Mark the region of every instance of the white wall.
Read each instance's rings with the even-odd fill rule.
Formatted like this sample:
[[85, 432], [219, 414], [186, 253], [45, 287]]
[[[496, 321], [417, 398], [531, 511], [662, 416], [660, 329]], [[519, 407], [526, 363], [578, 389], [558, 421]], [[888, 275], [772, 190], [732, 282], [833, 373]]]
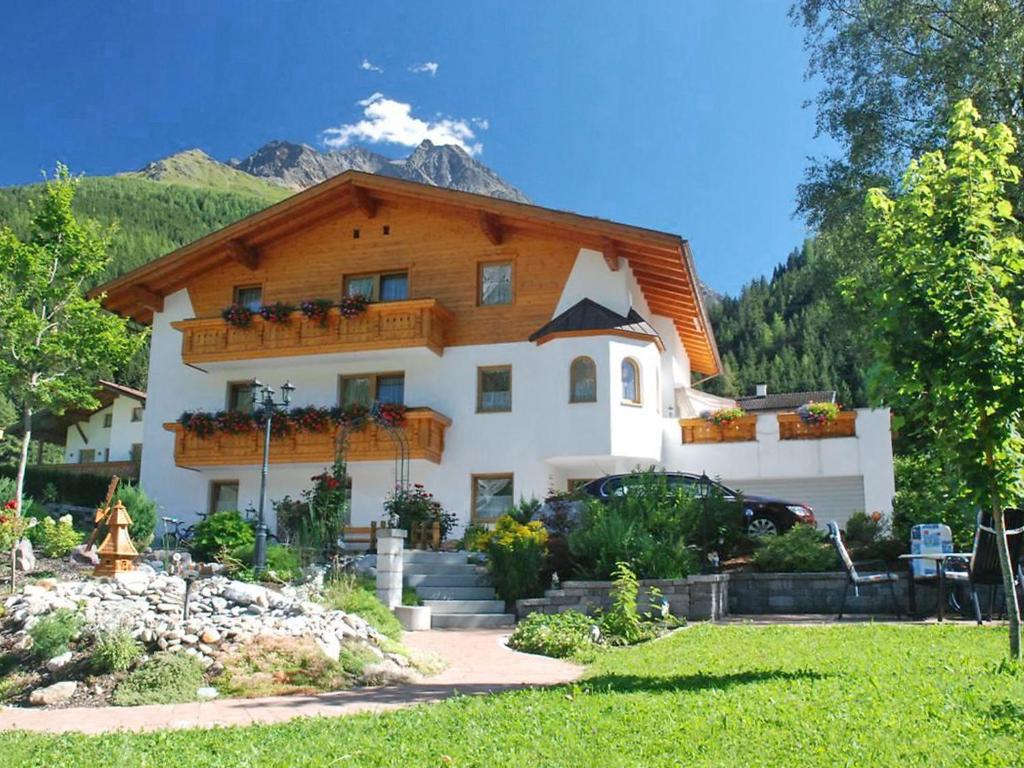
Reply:
[[[891, 507], [892, 477], [887, 413], [865, 412], [858, 417], [858, 438], [811, 441], [779, 441], [774, 416], [759, 419], [757, 443], [723, 445], [681, 445], [676, 393], [685, 393], [690, 380], [689, 361], [670, 320], [652, 315], [624, 259], [618, 271], [610, 271], [599, 253], [582, 249], [556, 309], [556, 315], [588, 296], [623, 314], [632, 306], [653, 324], [665, 345], [664, 353], [652, 342], [609, 336], [560, 337], [540, 345], [529, 342], [445, 348], [442, 357], [422, 348], [242, 361], [209, 364], [204, 372], [181, 362], [181, 336], [169, 323], [194, 316], [186, 290], [165, 297], [165, 309], [154, 318], [141, 482], [166, 513], [186, 519], [208, 508], [211, 480], [238, 480], [240, 507], [259, 502], [259, 466], [227, 467], [198, 471], [176, 468], [173, 457], [174, 435], [162, 427], [188, 409], [218, 410], [225, 407], [228, 382], [257, 378], [275, 387], [289, 378], [295, 386], [294, 406], [337, 404], [339, 375], [404, 371], [406, 405], [430, 407], [451, 418], [441, 465], [418, 459], [411, 464], [411, 481], [422, 483], [465, 523], [470, 517], [472, 474], [514, 473], [515, 495], [542, 498], [551, 490], [563, 490], [568, 479], [596, 477], [652, 464], [732, 478], [862, 476], [868, 508], [886, 511]], [[353, 523], [363, 524], [380, 518], [382, 499], [395, 483], [392, 461], [351, 462], [348, 468], [353, 480]], [[512, 365], [512, 409], [510, 413], [476, 413], [477, 366]], [[298, 497], [324, 466], [273, 464], [270, 473], [270, 498]], [[569, 366], [579, 354], [593, 357], [598, 371], [597, 403], [569, 404]], [[621, 361], [633, 356], [641, 366], [642, 404], [638, 407], [621, 403]]]
[[758, 414], [756, 441], [714, 444], [682, 444], [680, 425], [674, 420], [664, 420], [664, 465], [666, 469], [698, 473], [706, 472], [728, 484], [754, 491], [769, 488], [760, 481], [801, 481], [810, 493], [817, 493], [814, 480], [829, 478], [857, 478], [862, 485], [863, 508], [845, 510], [846, 516], [855, 511], [891, 513], [894, 483], [889, 409], [861, 409], [857, 411], [856, 437], [800, 440], [780, 440], [776, 413]]
[[[65, 441], [64, 463], [80, 463], [81, 450], [95, 450], [95, 461], [129, 461], [132, 457], [132, 445], [143, 442], [143, 422], [132, 422], [131, 417], [133, 409], [141, 405], [138, 401], [123, 395], [115, 398], [112, 404], [92, 414], [87, 420], [78, 423], [81, 433], [74, 425], [68, 428]], [[112, 423], [110, 427], [104, 427], [104, 421], [107, 414], [112, 415]]]

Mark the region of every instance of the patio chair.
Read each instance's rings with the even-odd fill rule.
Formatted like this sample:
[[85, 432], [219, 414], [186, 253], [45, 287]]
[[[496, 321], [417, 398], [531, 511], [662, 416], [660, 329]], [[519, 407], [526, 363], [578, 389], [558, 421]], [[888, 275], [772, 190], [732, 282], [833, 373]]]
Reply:
[[[882, 561], [867, 561], [855, 563], [852, 559], [842, 539], [842, 535], [837, 523], [833, 521], [828, 523], [828, 535], [836, 549], [847, 577], [838, 613], [837, 620], [842, 620], [849, 591], [852, 586], [855, 596], [859, 596], [859, 587], [869, 585], [888, 584], [896, 617], [900, 619], [900, 609], [895, 589], [895, 585], [898, 578], [896, 574], [890, 572]], [[865, 567], [877, 564], [881, 564], [885, 572], [867, 573], [858, 572], [858, 566]]]
[[[972, 605], [977, 623], [981, 625], [983, 620], [977, 593], [977, 586], [990, 586], [989, 617], [993, 613], [997, 592], [1003, 585], [1002, 573], [998, 555], [996, 534], [991, 514], [979, 510], [973, 547], [969, 557], [965, 557], [966, 567], [945, 570], [945, 578], [952, 583], [966, 584], [970, 592]], [[1016, 570], [1014, 581], [1015, 589], [1024, 583], [1024, 572], [1020, 563], [1024, 538], [1024, 509], [1005, 509], [1004, 516], [1009, 557]]]

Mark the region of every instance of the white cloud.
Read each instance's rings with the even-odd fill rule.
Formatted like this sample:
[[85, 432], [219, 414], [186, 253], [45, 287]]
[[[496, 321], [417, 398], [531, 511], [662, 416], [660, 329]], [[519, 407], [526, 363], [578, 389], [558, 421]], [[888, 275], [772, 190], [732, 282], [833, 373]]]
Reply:
[[359, 66], [361, 70], [374, 72], [379, 73], [383, 73], [383, 68], [370, 62], [367, 58], [364, 58]]
[[431, 77], [435, 77], [439, 68], [439, 64], [436, 62], [427, 61], [420, 64], [416, 64], [409, 67], [409, 71], [416, 74], [425, 73]]
[[434, 121], [424, 120], [411, 115], [412, 105], [384, 97], [382, 93], [376, 92], [366, 99], [356, 103], [363, 108], [363, 118], [357, 122], [326, 129], [321, 133], [323, 144], [329, 147], [339, 148], [361, 141], [371, 143], [389, 143], [409, 147], [416, 147], [425, 139], [440, 145], [457, 145], [473, 156], [480, 154], [484, 148], [478, 140], [473, 128], [486, 129], [487, 121], [480, 118], [466, 119], [438, 116]]

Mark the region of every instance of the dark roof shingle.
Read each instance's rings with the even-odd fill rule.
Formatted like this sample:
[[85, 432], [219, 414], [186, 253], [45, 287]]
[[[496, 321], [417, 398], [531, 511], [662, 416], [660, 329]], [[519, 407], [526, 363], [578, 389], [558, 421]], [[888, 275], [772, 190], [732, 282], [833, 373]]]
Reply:
[[746, 411], [793, 410], [809, 402], [835, 402], [836, 396], [836, 390], [823, 390], [819, 391], [779, 393], [771, 393], [763, 397], [755, 396], [736, 397], [737, 404]]
[[650, 336], [660, 341], [660, 335], [641, 315], [631, 308], [625, 317], [588, 298], [584, 298], [576, 304], [560, 314], [530, 335], [529, 340], [535, 341], [551, 334], [598, 330], [616, 331]]

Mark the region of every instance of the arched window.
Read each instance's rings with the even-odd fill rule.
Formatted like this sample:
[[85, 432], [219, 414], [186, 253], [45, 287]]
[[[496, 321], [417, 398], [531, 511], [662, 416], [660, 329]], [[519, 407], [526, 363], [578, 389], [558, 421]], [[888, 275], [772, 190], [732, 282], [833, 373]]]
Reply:
[[570, 371], [570, 403], [596, 402], [596, 365], [590, 357], [582, 356], [572, 360]]
[[622, 380], [622, 398], [623, 402], [639, 404], [641, 402], [640, 389], [640, 372], [638, 363], [633, 358], [625, 358], [622, 362], [621, 370]]

